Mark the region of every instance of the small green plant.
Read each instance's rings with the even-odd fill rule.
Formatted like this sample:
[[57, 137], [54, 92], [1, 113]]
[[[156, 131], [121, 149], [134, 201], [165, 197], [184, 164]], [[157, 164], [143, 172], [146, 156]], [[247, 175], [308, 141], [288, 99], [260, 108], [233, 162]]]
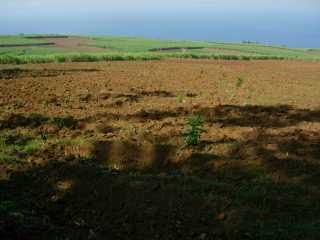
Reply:
[[40, 137], [43, 141], [47, 141], [49, 137], [48, 134], [42, 132], [40, 133]]
[[1, 153], [0, 151], [0, 163], [6, 163], [4, 164], [13, 163], [20, 162], [21, 160], [14, 157], [5, 153]]
[[241, 77], [238, 77], [236, 83], [236, 87], [239, 88], [243, 85], [244, 81]]
[[1, 201], [0, 204], [0, 213], [7, 213], [16, 209], [16, 204], [14, 202], [10, 201]]
[[23, 158], [27, 155], [32, 155], [38, 152], [43, 149], [44, 144], [43, 140], [29, 136], [25, 135], [17, 134], [13, 132], [8, 132], [0, 136], [0, 162], [5, 163], [13, 163], [22, 162], [25, 160], [21, 158]]
[[202, 128], [204, 121], [202, 116], [198, 115], [197, 116], [188, 118], [187, 122], [188, 126], [188, 128], [184, 135], [185, 135], [185, 141], [186, 145], [191, 146], [198, 145], [200, 140], [201, 133], [204, 131]]
[[87, 143], [86, 139], [82, 138], [78, 137], [80, 138], [72, 138], [74, 139], [68, 138], [58, 139], [57, 141], [57, 145], [58, 144], [62, 146], [72, 145], [76, 145], [81, 146], [86, 144]]
[[40, 143], [33, 141], [25, 145], [23, 151], [27, 154], [33, 154], [41, 149], [41, 147]]
[[178, 95], [177, 98], [177, 100], [179, 103], [183, 103], [184, 99], [184, 96], [182, 95]]
[[41, 104], [44, 108], [48, 107], [49, 106], [49, 102], [45, 100], [46, 101], [42, 101]]

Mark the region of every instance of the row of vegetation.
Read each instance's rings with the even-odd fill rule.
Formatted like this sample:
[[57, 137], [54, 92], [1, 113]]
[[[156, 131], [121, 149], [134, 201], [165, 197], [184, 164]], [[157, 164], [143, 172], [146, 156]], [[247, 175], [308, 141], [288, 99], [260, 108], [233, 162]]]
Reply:
[[76, 62], [87, 62], [110, 61], [119, 61], [142, 60], [158, 60], [174, 58], [192, 59], [196, 59], [235, 60], [276, 60], [295, 59], [276, 56], [248, 56], [226, 55], [221, 55], [193, 53], [102, 53], [93, 53], [91, 54], [69, 54], [35, 55], [27, 55], [29, 56], [22, 55], [18, 56], [8, 55], [4, 55], [0, 56], [0, 64], [17, 64], [40, 63], [53, 63]]
[[[216, 59], [233, 60], [265, 60], [272, 59], [276, 60], [281, 59], [320, 60], [320, 55], [318, 49], [306, 49], [290, 48], [250, 43], [223, 43], [200, 41], [180, 41], [153, 39], [122, 37], [114, 37], [71, 36], [60, 36], [66, 39], [65, 41], [72, 41], [76, 39], [78, 45], [74, 47], [61, 47], [55, 45], [42, 47], [40, 46], [29, 46], [13, 47], [22, 44], [44, 44], [52, 41], [51, 37], [58, 38], [59, 36], [51, 36], [47, 39], [43, 36], [25, 35], [27, 36], [0, 36], [0, 64], [8, 64], [62, 62], [106, 61], [121, 60], [158, 60], [168, 58]], [[8, 45], [12, 45], [12, 47], [3, 47]]]

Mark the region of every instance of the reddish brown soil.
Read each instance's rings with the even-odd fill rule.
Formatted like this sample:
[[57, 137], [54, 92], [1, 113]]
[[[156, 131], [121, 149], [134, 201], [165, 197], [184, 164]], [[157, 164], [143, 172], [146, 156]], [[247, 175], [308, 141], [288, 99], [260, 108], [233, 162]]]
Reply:
[[[89, 63], [48, 64], [36, 65], [22, 65], [18, 71], [18, 76], [13, 76], [0, 82], [2, 114], [13, 112], [13, 105], [17, 102], [22, 102], [25, 106], [14, 110], [15, 113], [36, 112], [47, 115], [71, 115], [78, 118], [92, 117], [98, 114], [112, 114], [122, 116], [132, 116], [143, 111], [150, 112], [159, 112], [161, 122], [167, 119], [171, 120], [170, 116], [161, 116], [161, 113], [176, 115], [183, 115], [206, 108], [222, 108], [227, 105], [234, 105], [234, 109], [240, 108], [247, 109], [251, 106], [263, 107], [268, 106], [287, 105], [295, 109], [303, 109], [316, 110], [320, 107], [319, 98], [319, 90], [320, 62], [255, 61], [176, 61]], [[44, 108], [40, 104], [44, 101], [59, 102]], [[237, 77], [243, 78], [243, 86], [236, 88]], [[80, 100], [86, 95], [90, 95], [87, 101]], [[182, 102], [177, 101], [178, 96], [184, 97]], [[70, 100], [67, 106], [63, 100]], [[9, 66], [1, 66], [0, 69], [5, 69]], [[178, 122], [184, 118], [176, 118]], [[231, 110], [232, 106], [224, 107]], [[46, 77], [46, 73], [52, 74]]]
[[[117, 239], [254, 239], [255, 230], [251, 229], [242, 209], [229, 203], [233, 201], [232, 194], [242, 184], [247, 185], [259, 173], [269, 176], [276, 187], [280, 184], [298, 184], [305, 188], [304, 200], [294, 197], [295, 203], [319, 201], [320, 165], [319, 161], [320, 127], [320, 62], [288, 61], [245, 61], [170, 60], [143, 62], [113, 62], [21, 65], [18, 74], [2, 71], [13, 66], [0, 66], [0, 131], [14, 130], [19, 133], [48, 134], [60, 139], [81, 137], [86, 140], [87, 144], [67, 146], [50, 145], [42, 152], [28, 158], [28, 163], [17, 165], [2, 164], [0, 169], [7, 195], [13, 194], [36, 204], [34, 214], [45, 214], [54, 228], [48, 230], [46, 224], [38, 224], [43, 228], [38, 230], [30, 228], [20, 230], [28, 237], [23, 239], [45, 238], [51, 234], [69, 233], [62, 236], [80, 236], [80, 238]], [[185, 147], [183, 138], [187, 116], [202, 114], [205, 120], [204, 129], [199, 146], [192, 148]], [[257, 219], [277, 220], [286, 218], [286, 193], [281, 191], [271, 197], [270, 204], [275, 205], [277, 210], [264, 213], [252, 213], [250, 223], [255, 223]], [[71, 115], [77, 123], [58, 130], [44, 119], [49, 118], [64, 118]], [[179, 181], [179, 176], [198, 177], [204, 181], [225, 181], [227, 186], [210, 185], [208, 189], [188, 178]], [[317, 216], [305, 211], [305, 219], [296, 212], [296, 205], [288, 206], [291, 218], [302, 223]], [[245, 209], [255, 208], [259, 201], [246, 200], [241, 206]], [[9, 228], [11, 236], [16, 237], [20, 234]], [[243, 79], [243, 84], [237, 86], [238, 77]], [[205, 198], [198, 193], [199, 188], [206, 194]], [[146, 175], [135, 177], [137, 173]]]
[[65, 49], [73, 51], [77, 51], [96, 52], [106, 51], [105, 49], [97, 48], [99, 47], [88, 46], [86, 46], [91, 44], [91, 42], [89, 40], [85, 39], [69, 37], [70, 38], [45, 38], [41, 39], [44, 40], [48, 42], [56, 44], [53, 46], [55, 47]]

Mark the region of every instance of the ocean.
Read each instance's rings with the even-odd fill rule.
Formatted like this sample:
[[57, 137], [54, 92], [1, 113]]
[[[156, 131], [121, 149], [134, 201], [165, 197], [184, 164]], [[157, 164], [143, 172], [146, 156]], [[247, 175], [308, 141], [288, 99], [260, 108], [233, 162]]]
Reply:
[[169, 15], [163, 14], [153, 16], [149, 14], [137, 16], [116, 16], [100, 14], [94, 15], [83, 15], [79, 16], [75, 15], [66, 17], [42, 16], [35, 17], [31, 16], [21, 18], [15, 17], [0, 17], [0, 34], [42, 34], [53, 33], [68, 34], [101, 35], [128, 36], [180, 40], [202, 40], [216, 42], [236, 42], [249, 41], [267, 44], [285, 45], [289, 47], [308, 48], [320, 48], [320, 14], [315, 14], [283, 15], [279, 13], [254, 14], [239, 13], [227, 14], [220, 13], [216, 14], [190, 15], [179, 16], [172, 13]]

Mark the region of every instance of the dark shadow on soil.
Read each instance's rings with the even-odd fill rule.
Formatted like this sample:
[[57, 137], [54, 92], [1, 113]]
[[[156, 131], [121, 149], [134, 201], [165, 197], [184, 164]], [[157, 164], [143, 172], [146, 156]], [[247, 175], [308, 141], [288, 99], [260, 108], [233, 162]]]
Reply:
[[64, 127], [68, 128], [73, 129], [77, 127], [80, 121], [76, 119], [71, 116], [63, 117], [56, 117], [52, 118], [44, 116], [40, 114], [30, 114], [26, 116], [22, 114], [12, 114], [7, 117], [7, 118], [0, 120], [0, 130], [8, 128], [9, 129], [14, 129], [20, 127], [25, 127], [36, 128], [44, 124], [51, 124], [56, 126], [59, 128], [64, 128]]
[[133, 91], [137, 94], [141, 96], [156, 97], [174, 97], [176, 96], [172, 93], [167, 91], [159, 90], [152, 91], [148, 91], [142, 90], [144, 91]]
[[104, 92], [99, 95], [99, 99], [102, 100], [107, 100], [114, 99], [114, 101], [105, 106], [112, 107], [119, 107], [126, 103], [133, 103], [137, 102], [143, 98], [146, 97], [174, 97], [176, 96], [172, 93], [167, 91], [142, 91], [132, 90], [132, 92], [130, 93], [126, 93], [108, 92]]
[[[100, 141], [94, 142], [91, 157], [82, 158], [76, 157], [56, 160], [55, 155], [50, 156], [51, 162], [11, 173], [10, 179], [0, 181], [0, 239], [173, 239], [319, 239], [320, 207], [320, 132], [297, 130], [290, 130], [284, 133], [269, 133], [265, 121], [270, 121], [271, 127], [291, 126], [302, 121], [319, 122], [319, 112], [315, 111], [294, 109], [287, 107], [255, 107], [221, 106], [216, 108], [202, 110], [207, 120], [234, 126], [256, 126], [256, 131], [237, 141], [225, 138], [220, 141], [207, 141], [200, 144], [234, 144], [234, 149], [226, 156], [202, 151], [203, 146], [186, 150], [165, 140], [160, 141], [135, 141], [131, 139], [114, 141]], [[32, 118], [14, 114], [14, 117], [2, 121], [1, 126], [12, 128], [22, 127], [39, 127], [50, 119], [42, 115]], [[158, 120], [163, 116], [179, 117], [181, 113], [170, 115], [163, 112], [150, 116], [150, 112], [134, 117]], [[254, 114], [261, 122], [253, 118]], [[74, 118], [74, 122], [82, 121]], [[228, 116], [232, 119], [227, 121]]]
[[89, 162], [78, 163], [73, 164], [63, 163], [50, 164], [44, 167], [35, 168], [29, 171], [12, 175], [11, 180], [6, 182], [0, 182], [1, 203], [7, 202], [7, 210], [3, 212], [4, 216], [0, 222], [0, 239], [138, 239], [198, 239], [204, 232], [207, 239], [213, 239], [217, 237], [224, 238], [222, 222], [212, 219], [212, 215], [216, 210], [211, 211], [204, 201], [195, 196], [189, 194], [178, 184], [160, 177], [141, 177], [104, 170]]
[[[320, 140], [319, 134], [313, 136], [308, 133], [299, 136], [294, 145], [296, 153], [305, 151], [301, 160], [306, 166], [291, 164], [293, 158], [289, 158], [287, 163], [276, 155], [288, 150], [285, 147], [292, 144], [291, 136], [281, 137], [277, 140], [276, 136], [265, 136], [262, 131], [258, 138], [271, 138], [278, 146], [278, 150], [274, 152], [266, 150], [262, 143], [257, 145], [257, 150], [263, 159], [263, 169], [256, 169], [244, 163], [245, 159], [234, 159], [196, 151], [178, 163], [173, 163], [172, 154], [178, 149], [174, 146], [165, 144], [143, 145], [127, 142], [96, 142], [93, 158], [53, 161], [43, 166], [34, 167], [26, 171], [12, 173], [10, 180], [0, 182], [1, 209], [0, 232], [1, 239], [150, 239], [204, 239], [243, 239], [273, 239], [279, 235], [283, 239], [317, 239], [319, 235], [315, 224], [319, 222], [320, 211], [319, 198], [319, 162], [309, 166], [308, 160], [319, 160], [319, 147], [313, 144]], [[278, 182], [264, 177], [264, 172], [277, 171], [288, 173], [288, 181]], [[241, 149], [249, 148], [256, 138], [241, 144]], [[214, 163], [224, 160], [225, 164], [213, 171]], [[308, 182], [295, 180], [309, 174]], [[307, 135], [313, 137], [305, 139]]]
[[20, 78], [25, 77], [52, 77], [77, 73], [86, 72], [97, 72], [101, 70], [96, 69], [69, 69], [65, 70], [55, 69], [41, 69], [39, 70], [35, 69], [31, 69], [11, 68], [7, 68], [9, 69], [4, 69], [0, 70], [0, 79], [4, 79], [4, 80]]
[[212, 123], [221, 123], [226, 126], [260, 127], [281, 127], [292, 126], [297, 124], [301, 122], [320, 122], [320, 110], [313, 111], [306, 109], [297, 109], [293, 107], [287, 105], [269, 106], [246, 106], [226, 105], [222, 105], [214, 108], [207, 108], [201, 109], [198, 113], [203, 115], [206, 121]]
[[238, 143], [237, 147], [232, 154], [237, 155], [243, 159], [259, 159], [266, 170], [267, 171], [279, 177], [279, 180], [283, 180], [294, 179], [307, 186], [319, 189], [320, 175], [320, 132], [298, 130], [290, 131], [278, 134], [274, 134], [266, 133], [264, 129], [258, 129], [253, 136], [247, 136], [248, 140]]
[[181, 114], [179, 112], [169, 111], [151, 110], [148, 111], [142, 110], [134, 114], [126, 116], [130, 119], [131, 118], [133, 118], [143, 120], [147, 119], [148, 120], [160, 120], [166, 118], [173, 117], [177, 117]]
[[100, 114], [96, 117], [104, 117], [116, 120], [127, 120], [136, 119], [141, 121], [156, 120], [162, 120], [167, 118], [188, 117], [194, 115], [202, 115], [204, 118], [206, 123], [217, 123], [222, 124], [222, 127], [234, 126], [245, 127], [276, 128], [294, 126], [302, 122], [320, 122], [320, 110], [298, 109], [288, 105], [270, 106], [247, 106], [225, 105], [221, 105], [211, 108], [201, 108], [203, 109], [195, 108], [196, 109], [181, 107], [170, 110], [160, 110], [156, 109], [146, 110], [141, 110], [133, 114], [109, 114], [111, 113]]

